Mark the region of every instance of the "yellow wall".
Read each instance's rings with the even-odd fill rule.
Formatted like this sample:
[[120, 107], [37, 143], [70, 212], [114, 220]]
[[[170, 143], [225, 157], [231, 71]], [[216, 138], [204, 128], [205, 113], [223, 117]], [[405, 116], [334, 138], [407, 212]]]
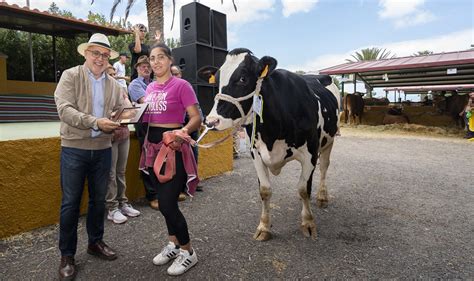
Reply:
[[17, 81], [13, 80], [7, 80], [7, 57], [0, 53], [0, 94], [18, 94], [41, 95], [53, 95], [54, 91], [56, 87], [56, 83], [44, 82]]
[[[0, 142], [0, 234], [1, 238], [58, 222], [61, 197], [60, 186], [59, 160], [60, 152], [60, 138], [47, 138], [41, 139], [6, 141]], [[210, 149], [200, 149], [199, 166], [199, 177], [203, 179], [229, 171], [233, 169], [232, 146], [232, 137], [225, 142]], [[127, 171], [127, 196], [131, 201], [144, 197], [144, 188], [138, 172], [139, 150], [138, 141], [132, 135]], [[204, 139], [209, 142], [224, 136], [229, 132], [211, 132]], [[85, 191], [81, 209], [83, 214], [87, 203], [87, 195]]]
[[6, 86], [3, 94], [12, 94], [19, 95], [17, 94], [39, 95], [53, 95], [57, 84], [49, 82], [37, 82], [23, 81], [7, 80]]

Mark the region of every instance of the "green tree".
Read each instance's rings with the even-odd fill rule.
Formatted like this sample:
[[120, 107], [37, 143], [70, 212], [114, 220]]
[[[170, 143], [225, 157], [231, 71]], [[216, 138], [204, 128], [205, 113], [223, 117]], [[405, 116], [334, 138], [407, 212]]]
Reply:
[[433, 54], [433, 51], [425, 50], [421, 51], [419, 51], [413, 54], [412, 56], [424, 56]]
[[359, 51], [352, 55], [352, 59], [346, 59], [347, 62], [351, 62], [366, 61], [384, 59], [397, 57], [395, 55], [391, 55], [391, 52], [380, 48], [374, 47], [372, 48], [366, 48]]
[[[20, 31], [0, 28], [0, 41], [1, 51], [8, 56], [7, 63], [7, 79], [11, 80], [30, 81], [30, 59], [28, 41], [28, 33]], [[53, 37], [48, 35], [32, 33], [32, 44], [35, 72], [35, 80], [45, 82], [55, 82], [53, 50]], [[88, 41], [88, 37], [86, 35], [70, 38], [56, 37], [56, 51], [57, 67], [60, 73], [66, 69], [84, 63], [84, 58], [75, 51], [78, 45]], [[133, 36], [128, 34], [119, 36], [110, 36], [109, 39], [113, 48], [119, 52], [128, 52], [128, 44], [133, 41]], [[73, 18], [71, 11], [62, 10], [53, 2], [48, 10], [52, 14]], [[108, 24], [104, 16], [100, 14], [89, 13], [88, 19], [93, 22], [99, 24], [104, 25]], [[115, 25], [122, 26], [119, 22], [114, 22]], [[126, 23], [130, 27], [131, 23]]]
[[176, 48], [181, 46], [181, 44], [180, 40], [173, 38], [167, 38], [166, 41], [166, 45], [170, 47], [172, 49]]

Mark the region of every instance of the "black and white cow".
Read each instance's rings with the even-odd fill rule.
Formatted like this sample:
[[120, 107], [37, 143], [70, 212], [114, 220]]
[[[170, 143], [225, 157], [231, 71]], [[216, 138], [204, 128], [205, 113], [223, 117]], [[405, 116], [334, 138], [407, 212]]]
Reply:
[[[218, 85], [218, 93], [212, 109], [206, 119], [207, 125], [212, 124], [218, 131], [241, 125], [246, 127], [248, 135], [252, 134], [253, 123], [255, 119], [255, 141], [250, 150], [260, 183], [260, 194], [263, 205], [259, 224], [254, 238], [261, 241], [270, 239], [270, 198], [272, 194], [270, 187], [269, 172], [277, 176], [285, 164], [293, 159], [301, 162], [302, 170], [297, 186], [303, 203], [301, 228], [305, 236], [316, 238], [316, 226], [310, 206], [310, 199], [313, 172], [319, 156], [321, 177], [317, 194], [318, 206], [323, 207], [327, 206], [328, 198], [325, 181], [334, 139], [338, 126], [339, 91], [332, 81], [332, 77], [325, 75], [300, 75], [281, 69], [276, 69], [277, 62], [274, 58], [266, 56], [259, 60], [247, 49], [239, 48], [229, 52], [224, 63], [220, 69], [209, 67], [202, 68], [199, 72], [200, 78], [214, 80]], [[253, 97], [258, 91], [263, 98], [262, 120], [258, 117], [254, 119], [252, 113], [254, 107]]]

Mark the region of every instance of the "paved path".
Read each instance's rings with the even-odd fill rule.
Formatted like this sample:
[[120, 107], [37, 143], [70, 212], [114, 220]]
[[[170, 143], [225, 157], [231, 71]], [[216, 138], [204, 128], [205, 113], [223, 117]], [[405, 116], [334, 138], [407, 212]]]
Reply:
[[[267, 242], [253, 241], [252, 236], [258, 223], [260, 207], [256, 175], [248, 155], [236, 160], [234, 172], [204, 181], [204, 192], [198, 193], [194, 200], [180, 203], [190, 226], [191, 236], [199, 258], [198, 265], [183, 277], [187, 279], [254, 279], [391, 278], [417, 278], [468, 279], [474, 277], [474, 195], [472, 167], [473, 144], [449, 139], [439, 139], [352, 134], [343, 130], [343, 136], [337, 139], [328, 174], [329, 208], [317, 209], [313, 195], [312, 205], [318, 229], [318, 239], [314, 241], [303, 237], [299, 229], [301, 206], [295, 187], [299, 173], [299, 166], [295, 161], [284, 168], [280, 176], [272, 178], [273, 187], [272, 208], [273, 239]], [[166, 235], [165, 224], [159, 213], [142, 204], [135, 204], [143, 215], [120, 226], [106, 222], [106, 241], [119, 251], [119, 260], [109, 262], [100, 260], [85, 253], [86, 235], [84, 218], [80, 219], [79, 244], [76, 260], [79, 268], [78, 280], [147, 280], [167, 278], [166, 267], [153, 266], [151, 260], [163, 245]], [[0, 241], [0, 280], [23, 280], [28, 279], [47, 280], [56, 279], [59, 256], [57, 248], [57, 226], [51, 226]], [[315, 173], [315, 185], [319, 182]]]

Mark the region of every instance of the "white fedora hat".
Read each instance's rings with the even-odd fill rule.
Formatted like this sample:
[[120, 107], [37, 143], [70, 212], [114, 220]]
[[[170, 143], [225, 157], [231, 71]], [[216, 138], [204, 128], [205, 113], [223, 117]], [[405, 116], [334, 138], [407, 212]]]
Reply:
[[114, 59], [118, 57], [119, 53], [111, 49], [110, 43], [108, 39], [104, 34], [98, 33], [94, 33], [90, 38], [88, 42], [80, 44], [77, 48], [77, 51], [83, 56], [85, 56], [85, 50], [90, 46], [97, 46], [105, 48], [109, 50], [110, 50], [110, 59]]

